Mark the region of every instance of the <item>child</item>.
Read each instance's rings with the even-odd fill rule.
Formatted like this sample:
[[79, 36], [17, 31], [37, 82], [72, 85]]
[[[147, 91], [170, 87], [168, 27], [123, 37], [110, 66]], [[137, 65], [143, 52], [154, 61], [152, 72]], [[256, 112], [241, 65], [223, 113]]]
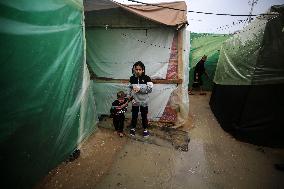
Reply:
[[124, 114], [127, 110], [128, 101], [124, 92], [123, 91], [119, 91], [117, 94], [117, 100], [115, 100], [112, 104], [112, 106], [110, 110], [111, 116], [113, 119], [113, 124], [115, 128], [115, 130], [121, 138], [122, 137], [124, 136], [123, 132], [124, 124], [125, 117]]
[[147, 129], [148, 127], [148, 121], [147, 117], [148, 111], [148, 104], [149, 98], [148, 93], [152, 93], [153, 84], [149, 76], [145, 75], [145, 68], [144, 64], [140, 61], [137, 61], [133, 66], [132, 70], [133, 76], [130, 77], [130, 81], [128, 95], [133, 97], [132, 104], [132, 114], [131, 127], [130, 134], [131, 136], [135, 136], [135, 130], [136, 128], [138, 115], [139, 111], [141, 112], [142, 122], [143, 130], [144, 128], [143, 135], [144, 137], [148, 137], [149, 133]]

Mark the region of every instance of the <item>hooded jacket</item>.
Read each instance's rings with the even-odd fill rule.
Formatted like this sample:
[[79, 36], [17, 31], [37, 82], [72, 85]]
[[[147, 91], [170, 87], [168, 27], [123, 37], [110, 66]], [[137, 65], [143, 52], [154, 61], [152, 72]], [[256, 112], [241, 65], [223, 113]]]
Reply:
[[[132, 105], [135, 106], [148, 106], [149, 97], [148, 94], [152, 92], [153, 84], [150, 77], [146, 75], [144, 75], [137, 77], [133, 75], [133, 76], [130, 77], [130, 82], [128, 88], [128, 95], [133, 97]], [[136, 86], [141, 89], [136, 93], [132, 90], [134, 86]]]

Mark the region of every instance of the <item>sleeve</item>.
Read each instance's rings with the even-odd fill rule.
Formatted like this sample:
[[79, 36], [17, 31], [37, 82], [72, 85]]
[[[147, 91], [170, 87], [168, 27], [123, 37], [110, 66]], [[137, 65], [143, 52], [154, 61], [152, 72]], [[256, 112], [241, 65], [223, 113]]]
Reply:
[[148, 75], [146, 80], [146, 82], [147, 80], [146, 85], [141, 86], [139, 93], [147, 94], [152, 92], [153, 84], [150, 77]]

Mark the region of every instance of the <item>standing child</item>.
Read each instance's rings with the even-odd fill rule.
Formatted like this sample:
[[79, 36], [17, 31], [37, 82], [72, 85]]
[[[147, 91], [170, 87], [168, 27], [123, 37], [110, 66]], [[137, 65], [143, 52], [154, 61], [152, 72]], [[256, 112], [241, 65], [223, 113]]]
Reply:
[[123, 132], [125, 117], [124, 113], [128, 110], [127, 109], [128, 101], [124, 92], [123, 91], [119, 91], [117, 94], [117, 100], [115, 100], [112, 104], [112, 106], [110, 110], [111, 116], [113, 119], [113, 124], [115, 128], [115, 130], [118, 134], [121, 138], [122, 137], [124, 136]]
[[147, 117], [148, 111], [148, 104], [149, 98], [148, 93], [152, 93], [153, 84], [149, 76], [145, 75], [145, 68], [144, 64], [140, 61], [137, 61], [133, 66], [132, 70], [133, 76], [130, 77], [129, 91], [128, 94], [129, 96], [133, 97], [132, 104], [132, 116], [130, 134], [131, 136], [135, 136], [135, 130], [136, 128], [138, 115], [139, 111], [141, 112], [142, 122], [143, 130], [144, 128], [143, 134], [144, 138], [149, 136], [149, 131], [147, 130], [148, 126], [148, 121]]

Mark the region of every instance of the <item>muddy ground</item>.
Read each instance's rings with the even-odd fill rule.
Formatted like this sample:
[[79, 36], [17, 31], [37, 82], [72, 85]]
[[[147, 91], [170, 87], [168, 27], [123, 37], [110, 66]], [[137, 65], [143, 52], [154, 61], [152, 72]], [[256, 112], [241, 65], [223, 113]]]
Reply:
[[[109, 188], [129, 188], [142, 189], [146, 188], [163, 189], [214, 188], [218, 189], [227, 188], [268, 188], [284, 188], [284, 172], [279, 171], [274, 168], [274, 163], [284, 163], [284, 150], [280, 149], [263, 147], [241, 142], [236, 140], [227, 133], [222, 130], [211, 111], [208, 104], [210, 96], [208, 92], [205, 96], [196, 95], [190, 96], [190, 117], [192, 122], [187, 125], [175, 134], [171, 134], [170, 138], [162, 137], [163, 133], [169, 131], [152, 131], [152, 133], [161, 133], [157, 135], [152, 134], [150, 138], [146, 140], [139, 136], [135, 139], [127, 137], [120, 138], [104, 126], [99, 128], [81, 147], [81, 154], [79, 158], [69, 163], [63, 163], [49, 173], [43, 180], [39, 182], [35, 188], [51, 189], [58, 188], [96, 188], [100, 189]], [[186, 145], [189, 136], [190, 141], [188, 145], [188, 149], [177, 147]]]

